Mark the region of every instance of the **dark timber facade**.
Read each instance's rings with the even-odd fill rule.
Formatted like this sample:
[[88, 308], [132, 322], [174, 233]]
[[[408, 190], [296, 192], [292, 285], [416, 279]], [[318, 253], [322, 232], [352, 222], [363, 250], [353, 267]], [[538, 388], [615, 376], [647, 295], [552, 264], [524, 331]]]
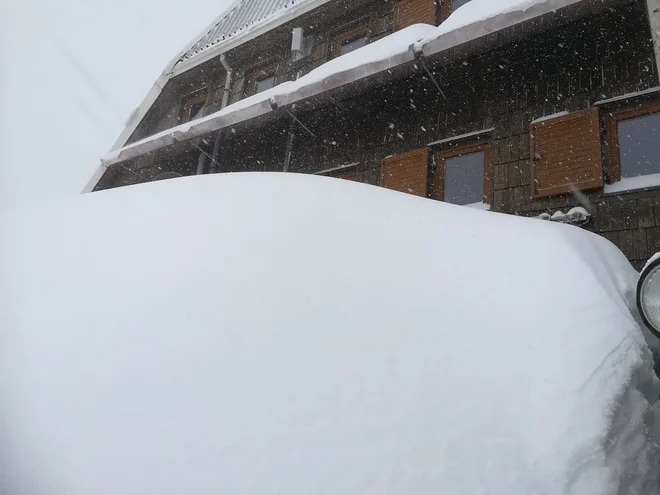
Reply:
[[[459, 204], [481, 203], [493, 211], [526, 216], [553, 215], [581, 206], [590, 213], [582, 227], [601, 234], [618, 246], [638, 269], [660, 246], [660, 181], [654, 182], [654, 174], [660, 174], [660, 91], [647, 1], [618, 2], [614, 7], [555, 26], [519, 25], [510, 29], [512, 37], [496, 37], [476, 50], [453, 50], [428, 64], [430, 75], [417, 63], [373, 79], [369, 84], [355, 84], [318, 104], [298, 105], [294, 117], [287, 111], [266, 119], [255, 119], [110, 166], [94, 190], [146, 182], [170, 175], [255, 171], [282, 171], [336, 176]], [[303, 75], [353, 46], [370, 43], [414, 22], [439, 23], [450, 13], [448, 5], [414, 0], [349, 2], [337, 0], [233, 49], [226, 57], [234, 71], [229, 90], [229, 104], [257, 91]], [[227, 72], [217, 57], [170, 80], [160, 96], [127, 142], [134, 142], [195, 117], [220, 110]], [[291, 51], [291, 28], [309, 25], [307, 55], [297, 61]], [[409, 8], [421, 13], [421, 20], [411, 16]]]

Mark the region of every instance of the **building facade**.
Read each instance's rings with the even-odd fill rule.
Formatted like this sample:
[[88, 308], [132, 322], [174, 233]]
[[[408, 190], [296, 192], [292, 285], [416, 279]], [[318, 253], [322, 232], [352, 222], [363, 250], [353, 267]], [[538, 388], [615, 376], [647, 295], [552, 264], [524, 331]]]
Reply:
[[[540, 0], [534, 8], [516, 10], [517, 0], [511, 0], [511, 10], [481, 15], [468, 1], [398, 0], [302, 0], [295, 4], [273, 0], [244, 0], [237, 3], [171, 63], [155, 97], [147, 98], [89, 188], [99, 190], [182, 175], [251, 171], [281, 171], [327, 175], [385, 187], [438, 200], [500, 212], [577, 223], [604, 236], [618, 246], [637, 268], [660, 248], [660, 83], [658, 74], [660, 6], [656, 0]], [[250, 104], [289, 81], [295, 81], [346, 56], [355, 59], [368, 45], [385, 47], [385, 40], [420, 23], [440, 26], [424, 45], [410, 46], [411, 57], [384, 70], [354, 69], [352, 77], [331, 81], [319, 91], [290, 105], [278, 105], [273, 98], [258, 103], [269, 107], [256, 116], [237, 117]], [[207, 127], [192, 134], [185, 125], [208, 118]], [[266, 10], [250, 14], [250, 7], [259, 4]], [[214, 128], [214, 114], [225, 119]]]

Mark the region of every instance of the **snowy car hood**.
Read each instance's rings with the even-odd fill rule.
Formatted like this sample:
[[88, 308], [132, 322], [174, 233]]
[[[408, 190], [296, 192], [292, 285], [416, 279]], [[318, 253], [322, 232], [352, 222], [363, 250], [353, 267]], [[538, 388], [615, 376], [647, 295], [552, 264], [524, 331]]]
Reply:
[[193, 177], [84, 195], [46, 208], [2, 214], [1, 227], [8, 240], [1, 270], [2, 394], [4, 493], [81, 493], [382, 494], [567, 494], [652, 493], [657, 486], [648, 462], [655, 450], [647, 423], [652, 417], [646, 397], [654, 394], [648, 348], [626, 302], [637, 276], [621, 252], [608, 241], [578, 228], [458, 207], [361, 184], [322, 177], [252, 173]]

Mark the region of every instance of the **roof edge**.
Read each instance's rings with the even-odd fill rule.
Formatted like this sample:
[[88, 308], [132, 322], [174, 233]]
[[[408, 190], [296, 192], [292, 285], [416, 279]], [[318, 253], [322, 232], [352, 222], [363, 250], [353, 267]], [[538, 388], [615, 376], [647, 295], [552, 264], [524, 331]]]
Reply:
[[[177, 54], [166, 66], [162, 73], [156, 81], [147, 95], [132, 114], [121, 133], [109, 151], [114, 151], [123, 147], [140, 124], [147, 113], [158, 98], [169, 80], [188, 71], [209, 60], [225, 53], [272, 30], [293, 19], [325, 4], [331, 0], [312, 0], [292, 9], [285, 15], [279, 16], [273, 22], [265, 22], [260, 26], [242, 35], [237, 36], [227, 42], [216, 46], [199, 55], [187, 60], [180, 62], [184, 54], [198, 41], [199, 37], [211, 29], [217, 23], [217, 18], [211, 23], [197, 36], [182, 49]], [[242, 0], [237, 0], [223, 12], [228, 12]]]
[[170, 73], [172, 77], [179, 75], [205, 62], [258, 37], [276, 28], [329, 2], [331, 0], [311, 0], [302, 4], [294, 4], [288, 9], [286, 14], [277, 17], [269, 22], [267, 21], [255, 28], [241, 34], [233, 36], [227, 40], [227, 42], [218, 44], [188, 59], [175, 64]]

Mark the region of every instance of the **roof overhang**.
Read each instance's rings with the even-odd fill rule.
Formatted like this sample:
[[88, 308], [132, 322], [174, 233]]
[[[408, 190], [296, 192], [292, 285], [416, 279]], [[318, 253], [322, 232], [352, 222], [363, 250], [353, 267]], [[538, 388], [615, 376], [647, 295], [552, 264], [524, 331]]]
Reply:
[[[328, 3], [331, 0], [311, 0], [300, 5], [293, 5], [281, 15], [275, 17], [272, 21], [262, 23], [243, 33], [233, 36], [223, 43], [216, 45], [189, 59], [181, 61], [181, 59], [197, 41], [200, 37], [199, 35], [182, 50], [170, 61], [145, 98], [133, 112], [126, 123], [125, 128], [112, 146], [111, 151], [121, 148], [135, 131], [159, 96], [169, 80], [231, 50], [288, 22], [297, 17]], [[216, 20], [205, 28], [201, 34], [205, 33], [213, 27]]]
[[293, 4], [280, 15], [276, 16], [270, 21], [262, 23], [242, 33], [234, 35], [218, 45], [213, 46], [194, 56], [178, 63], [172, 68], [168, 74], [171, 78], [183, 73], [220, 55], [227, 52], [274, 29], [329, 2], [331, 0], [309, 0], [299, 5]]
[[[617, 5], [631, 3], [633, 0], [548, 0], [534, 5], [526, 10], [509, 12], [470, 24], [439, 36], [410, 45], [406, 51], [381, 61], [370, 63], [331, 75], [320, 81], [298, 88], [293, 92], [274, 96], [267, 100], [255, 101], [243, 100], [199, 121], [194, 121], [147, 138], [108, 155], [102, 162], [105, 167], [126, 161], [146, 153], [153, 152], [185, 140], [195, 139], [221, 129], [255, 120], [270, 120], [295, 107], [309, 108], [318, 107], [335, 97], [358, 93], [416, 70], [416, 59], [420, 56], [430, 63], [442, 65], [504, 45], [540, 32], [602, 12]], [[523, 24], [527, 27], [524, 31], [518, 28]]]

